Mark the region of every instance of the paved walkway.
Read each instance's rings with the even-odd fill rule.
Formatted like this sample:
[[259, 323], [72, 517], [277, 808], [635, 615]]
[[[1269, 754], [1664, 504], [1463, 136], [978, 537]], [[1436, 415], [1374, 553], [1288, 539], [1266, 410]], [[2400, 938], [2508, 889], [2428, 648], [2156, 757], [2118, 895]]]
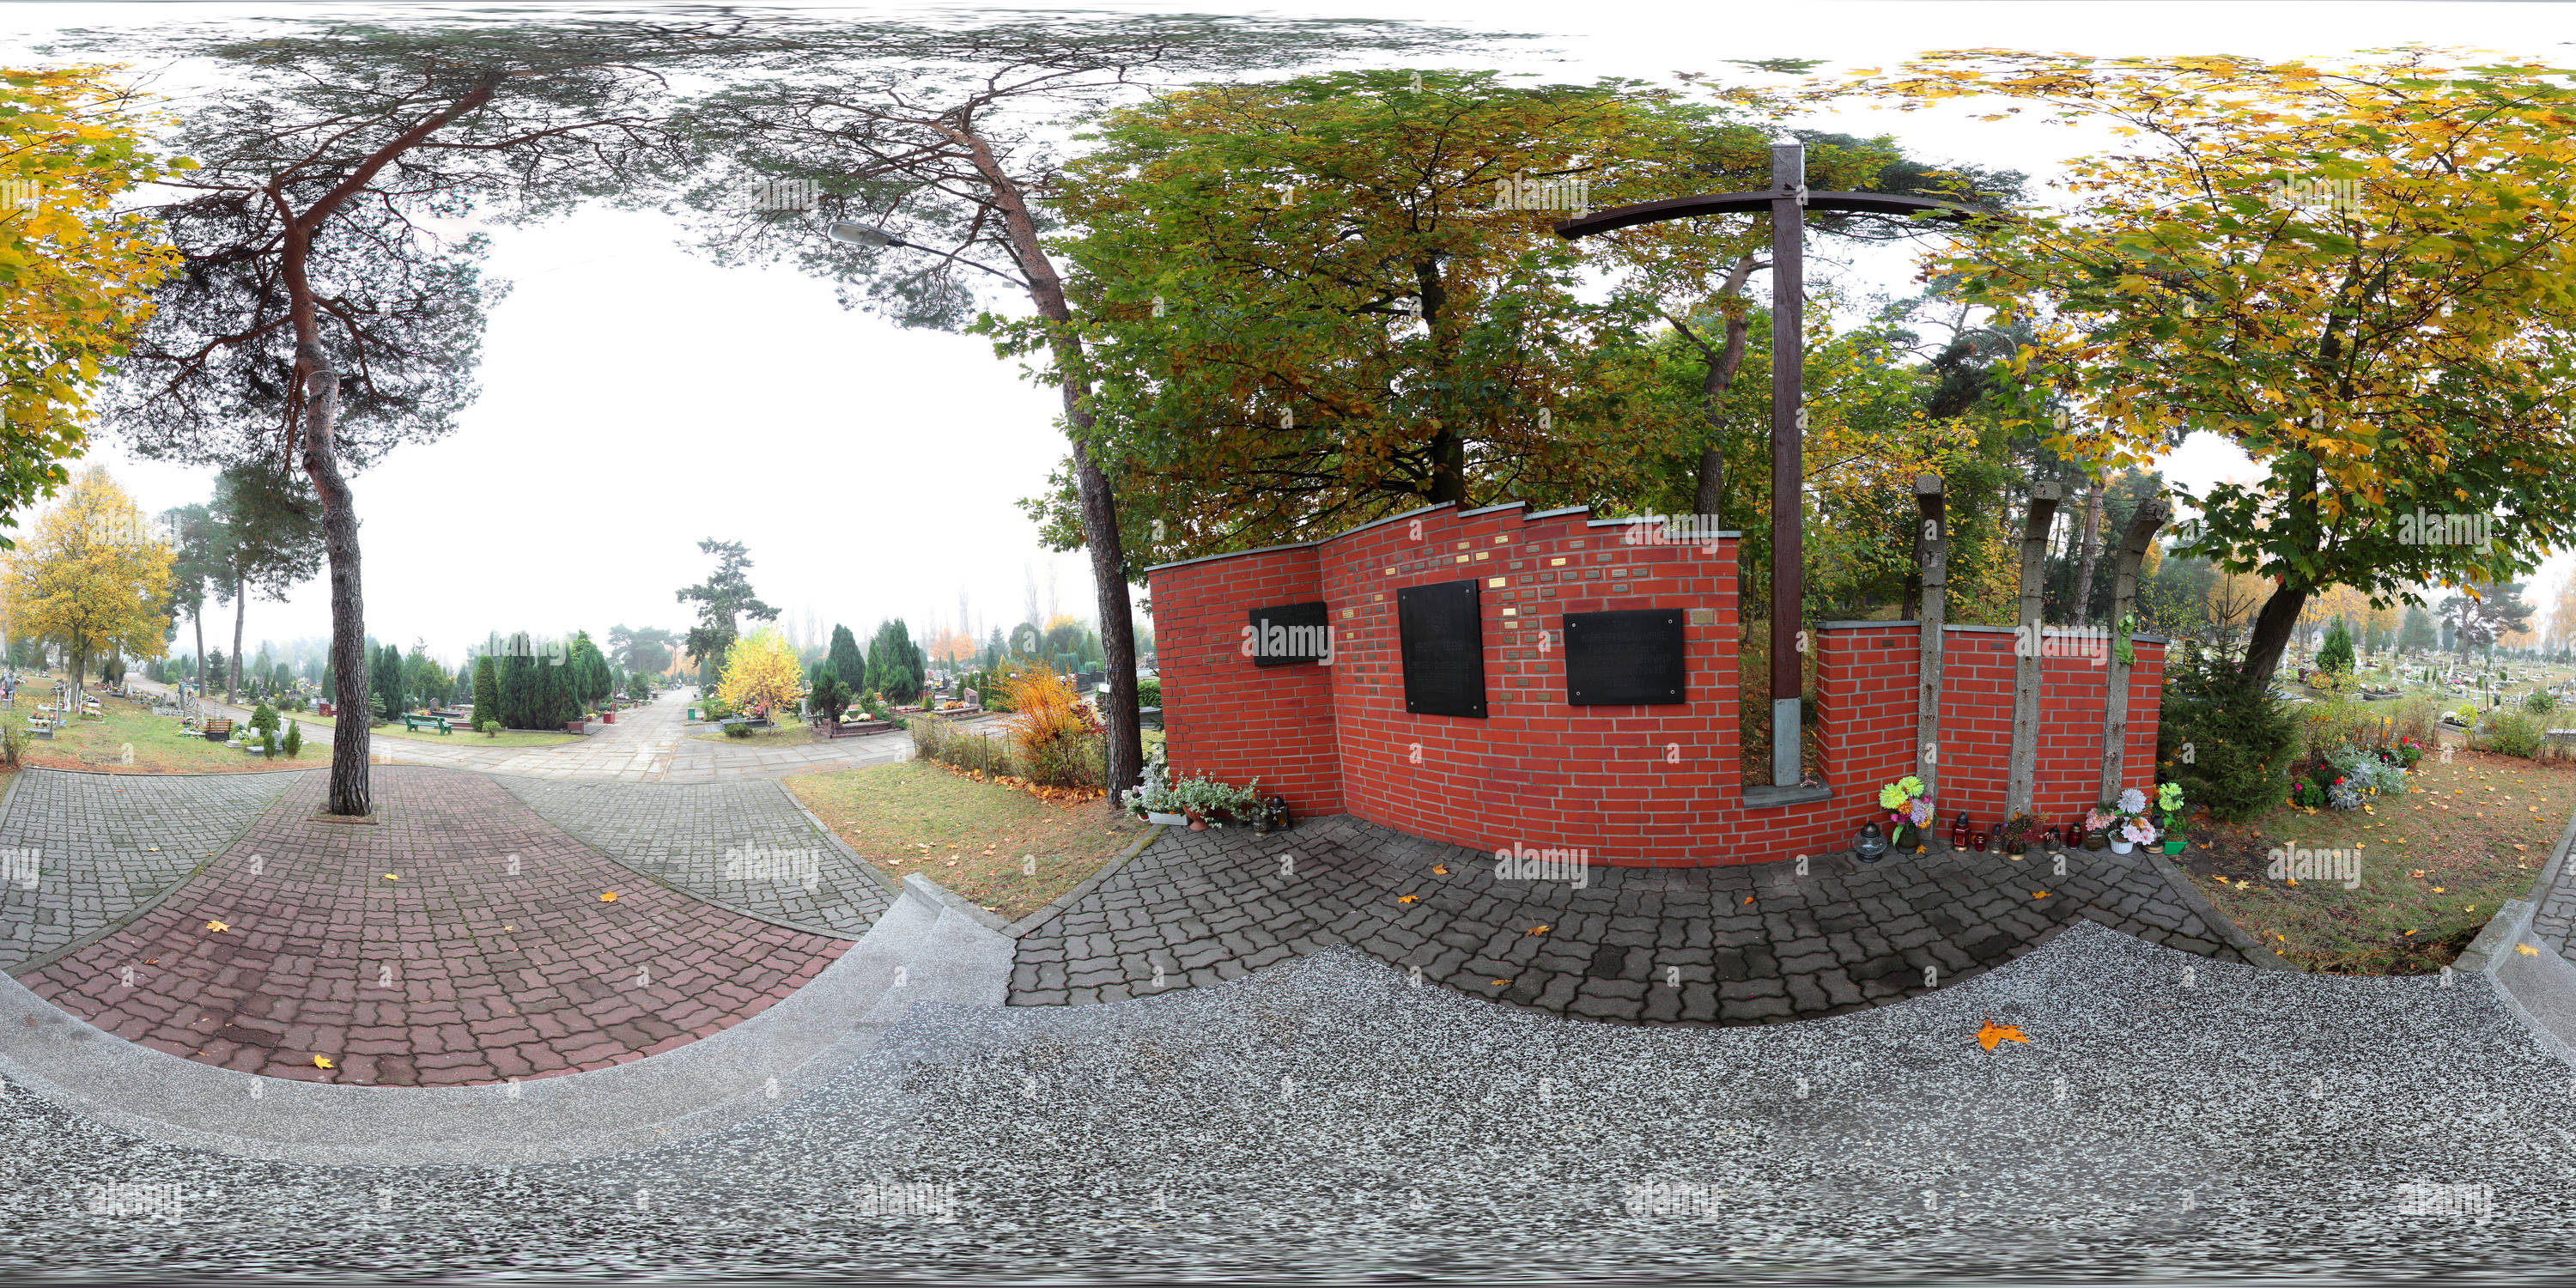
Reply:
[[467, 1085], [606, 1067], [669, 1049], [732, 1025], [800, 987], [843, 951], [848, 942], [785, 929], [715, 907], [616, 865], [541, 817], [487, 776], [410, 765], [376, 768], [377, 822], [359, 826], [316, 821], [326, 776], [297, 773], [281, 798], [201, 872], [133, 922], [21, 979], [33, 991], [104, 1030], [149, 1047], [228, 1069], [296, 1079], [390, 1085]]
[[1342, 943], [1435, 984], [1537, 1010], [1616, 1021], [1746, 1024], [1813, 1018], [1882, 1005], [1968, 979], [2028, 952], [2078, 918], [2202, 956], [2249, 961], [2146, 857], [2074, 851], [2062, 877], [2045, 854], [2015, 862], [2000, 854], [1940, 853], [1891, 859], [1869, 869], [1840, 854], [1812, 859], [1804, 876], [1794, 863], [1699, 869], [1589, 868], [1582, 889], [1567, 882], [1497, 879], [1492, 856], [1424, 840], [1343, 816], [1326, 816], [1268, 838], [1238, 828], [1169, 832], [1061, 914], [1019, 940], [1011, 1001], [1025, 1005], [1101, 1002], [1214, 983]]
[[16, 971], [57, 956], [121, 924], [234, 842], [289, 787], [294, 775], [280, 772], [195, 776], [115, 775], [28, 768], [14, 776], [0, 822], [0, 894], [0, 970]]
[[821, 830], [776, 779], [749, 779], [703, 784], [612, 784], [498, 776], [494, 780], [548, 821], [620, 863], [707, 902], [810, 933], [855, 939], [882, 914], [896, 893], [891, 879], [847, 851]]

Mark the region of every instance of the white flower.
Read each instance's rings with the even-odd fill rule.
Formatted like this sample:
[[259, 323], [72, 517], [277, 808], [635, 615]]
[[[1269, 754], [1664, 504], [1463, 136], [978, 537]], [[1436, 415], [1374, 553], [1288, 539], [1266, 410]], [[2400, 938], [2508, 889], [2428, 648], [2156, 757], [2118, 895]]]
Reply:
[[2140, 789], [2130, 788], [2122, 791], [2118, 799], [2119, 806], [2122, 812], [2132, 814], [2142, 813], [2145, 807], [2145, 797]]

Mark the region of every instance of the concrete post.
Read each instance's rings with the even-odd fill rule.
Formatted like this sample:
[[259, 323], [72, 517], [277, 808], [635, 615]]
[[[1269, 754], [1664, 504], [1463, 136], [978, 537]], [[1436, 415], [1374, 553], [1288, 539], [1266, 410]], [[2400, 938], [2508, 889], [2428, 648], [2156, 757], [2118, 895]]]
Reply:
[[[2116, 562], [2111, 622], [2115, 638], [2134, 608], [2139, 567], [2156, 531], [2167, 521], [2171, 508], [2161, 493], [2144, 498], [2130, 523]], [[2122, 660], [2115, 647], [2106, 662], [2106, 709], [2103, 730], [2103, 766], [2100, 782], [2101, 800], [2115, 799], [2121, 789], [2128, 720], [2130, 664]]]
[[2044, 563], [2048, 536], [2056, 508], [2063, 498], [2063, 486], [2054, 482], [2041, 482], [2032, 486], [2020, 560], [2020, 607], [2015, 647], [2017, 657], [2012, 738], [2008, 767], [2006, 817], [2030, 812], [2034, 795], [2039, 709], [2044, 662], [2041, 645]]

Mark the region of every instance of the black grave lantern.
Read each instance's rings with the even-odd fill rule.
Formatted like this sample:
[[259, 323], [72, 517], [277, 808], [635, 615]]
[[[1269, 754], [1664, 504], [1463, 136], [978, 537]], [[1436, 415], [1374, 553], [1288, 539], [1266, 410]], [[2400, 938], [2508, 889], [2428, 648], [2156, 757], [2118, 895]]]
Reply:
[[1860, 863], [1873, 864], [1881, 860], [1889, 850], [1889, 842], [1876, 822], [1872, 821], [1864, 824], [1855, 842], [1855, 850]]
[[1273, 795], [1267, 800], [1262, 816], [1267, 831], [1280, 833], [1291, 829], [1292, 821], [1289, 806], [1282, 795]]

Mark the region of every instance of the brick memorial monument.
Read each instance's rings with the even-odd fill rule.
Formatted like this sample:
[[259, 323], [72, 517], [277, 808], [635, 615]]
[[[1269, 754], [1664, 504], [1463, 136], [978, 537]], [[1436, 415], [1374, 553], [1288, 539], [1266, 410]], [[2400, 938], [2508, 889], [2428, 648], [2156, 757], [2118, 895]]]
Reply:
[[[2152, 787], [2165, 641], [2136, 635], [2131, 666], [2116, 665], [2104, 638], [1952, 624], [1938, 630], [1937, 757], [1924, 766], [1918, 712], [1923, 632], [1918, 621], [1823, 622], [1813, 631], [1823, 787], [1746, 786], [1740, 764], [1738, 534], [1719, 531], [1671, 541], [1660, 519], [1594, 520], [1585, 509], [1533, 513], [1518, 504], [1464, 512], [1442, 504], [1315, 541], [1162, 565], [1150, 569], [1169, 765], [1284, 796], [1297, 816], [1347, 813], [1406, 832], [1491, 852], [1516, 846], [1587, 850], [1596, 864], [1685, 866], [1756, 863], [1847, 849], [1863, 822], [1885, 817], [1875, 798], [1883, 783], [1937, 765], [1936, 808], [1991, 825], [2004, 817], [2021, 654], [2035, 664], [2033, 811], [2045, 823], [2066, 821], [2125, 786]], [[2105, 792], [2106, 691], [2115, 676], [2125, 700], [2118, 782]]]

